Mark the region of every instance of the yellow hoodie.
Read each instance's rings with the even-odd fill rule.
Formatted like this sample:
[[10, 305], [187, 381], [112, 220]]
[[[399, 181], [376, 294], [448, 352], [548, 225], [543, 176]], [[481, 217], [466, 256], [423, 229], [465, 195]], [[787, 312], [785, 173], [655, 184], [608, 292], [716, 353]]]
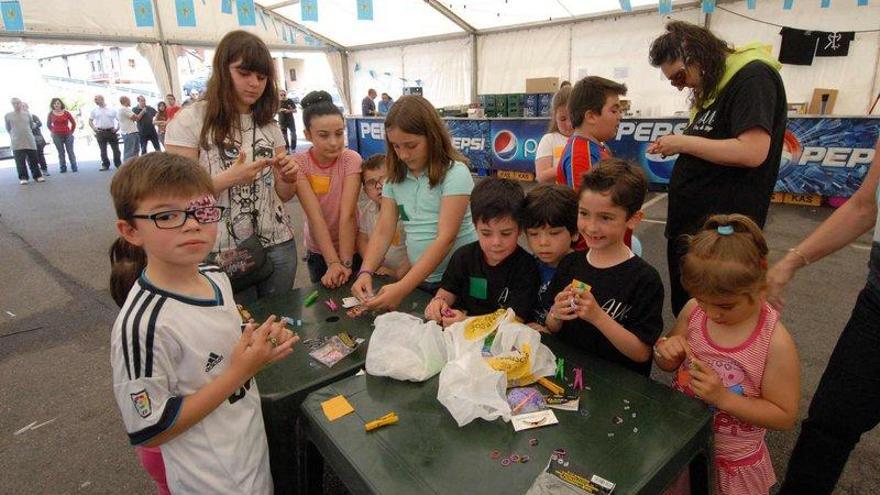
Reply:
[[724, 73], [713, 96], [704, 103], [700, 109], [695, 106], [691, 108], [690, 119], [692, 122], [698, 110], [708, 108], [723, 90], [737, 72], [750, 62], [755, 61], [760, 61], [779, 71], [782, 66], [770, 53], [770, 45], [754, 42], [735, 49], [734, 53], [727, 56]]

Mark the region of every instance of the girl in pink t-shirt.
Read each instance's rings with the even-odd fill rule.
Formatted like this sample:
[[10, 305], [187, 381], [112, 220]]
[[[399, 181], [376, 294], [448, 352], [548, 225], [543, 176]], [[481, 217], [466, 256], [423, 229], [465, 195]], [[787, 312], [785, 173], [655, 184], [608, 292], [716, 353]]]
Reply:
[[[765, 441], [766, 429], [784, 430], [793, 428], [797, 418], [800, 392], [798, 357], [793, 339], [779, 320], [779, 314], [765, 301], [768, 246], [758, 226], [745, 215], [713, 215], [705, 224], [703, 230], [689, 240], [689, 251], [682, 261], [682, 284], [693, 298], [684, 307], [670, 335], [661, 339], [654, 348], [657, 366], [666, 371], [678, 370], [672, 387], [708, 404], [714, 413], [716, 492], [723, 495], [765, 495], [777, 481]], [[686, 487], [683, 476], [667, 493], [681, 493]]]
[[305, 227], [306, 259], [312, 283], [320, 282], [327, 287], [334, 288], [345, 285], [359, 262], [355, 258], [355, 244], [357, 233], [356, 206], [360, 190], [361, 156], [345, 147], [345, 122], [341, 112], [327, 92], [315, 91], [308, 94], [301, 102], [306, 137], [313, 145], [305, 152], [294, 154], [294, 160], [298, 163], [297, 188], [300, 201], [307, 218]]

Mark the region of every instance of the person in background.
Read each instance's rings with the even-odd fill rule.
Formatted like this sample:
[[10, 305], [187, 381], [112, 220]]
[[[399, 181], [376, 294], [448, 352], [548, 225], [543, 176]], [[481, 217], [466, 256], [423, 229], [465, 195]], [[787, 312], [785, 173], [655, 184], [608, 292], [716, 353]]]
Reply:
[[101, 160], [102, 164], [100, 170], [105, 171], [109, 169], [110, 163], [107, 153], [107, 146], [109, 145], [113, 154], [113, 164], [117, 169], [121, 164], [120, 153], [118, 143], [118, 131], [120, 123], [117, 117], [117, 112], [106, 106], [103, 95], [96, 95], [93, 100], [97, 106], [92, 110], [89, 120], [89, 126], [95, 134], [100, 151]]
[[167, 105], [164, 101], [159, 101], [157, 105], [156, 114], [153, 122], [157, 129], [160, 143], [164, 146], [164, 141], [166, 128], [169, 118], [168, 116]]
[[362, 116], [376, 116], [376, 108], [374, 100], [377, 96], [377, 92], [371, 88], [368, 92], [367, 96], [362, 100]]
[[550, 125], [547, 132], [541, 139], [536, 150], [535, 165], [535, 176], [537, 182], [555, 182], [557, 175], [557, 166], [573, 130], [569, 116], [568, 103], [571, 92], [570, 85], [559, 90], [554, 96], [552, 101]]
[[[382, 191], [382, 205], [374, 234], [370, 239], [363, 264], [354, 281], [352, 292], [369, 310], [395, 309], [407, 295], [420, 288], [433, 294], [437, 289], [452, 253], [459, 247], [477, 240], [468, 202], [474, 183], [466, 158], [453, 146], [448, 130], [429, 101], [421, 96], [407, 95], [398, 100], [384, 121], [387, 154], [386, 163], [387, 178]], [[412, 267], [401, 280], [384, 286], [374, 295], [372, 280], [394, 238], [398, 219], [404, 223], [407, 251]]]
[[139, 136], [139, 142], [141, 154], [146, 154], [148, 142], [153, 144], [155, 151], [161, 151], [159, 140], [159, 136], [154, 121], [157, 110], [146, 104], [145, 96], [139, 95], [137, 98], [138, 105], [131, 110], [138, 116], [137, 124]]
[[557, 168], [557, 182], [578, 190], [583, 175], [601, 160], [611, 157], [611, 153], [604, 143], [615, 137], [621, 118], [621, 114], [619, 97], [628, 91], [625, 85], [597, 76], [588, 76], [579, 81], [573, 88], [568, 102], [570, 119], [574, 130], [564, 149]]
[[[274, 120], [278, 103], [275, 82], [275, 64], [265, 43], [258, 36], [238, 29], [226, 34], [217, 46], [212, 63], [214, 70], [208, 82], [205, 98], [182, 109], [167, 125], [166, 150], [195, 160], [210, 173], [214, 184], [214, 193], [219, 204], [228, 208], [212, 251], [219, 260], [230, 259], [230, 254], [234, 257], [240, 244], [249, 239], [257, 239], [272, 267], [272, 273], [263, 280], [237, 290], [234, 296], [237, 302], [245, 304], [273, 294], [286, 292], [293, 287], [298, 262], [293, 226], [284, 204], [296, 195], [296, 164], [285, 161], [285, 145], [279, 128]], [[234, 258], [228, 266], [235, 267]]]
[[75, 118], [66, 109], [64, 102], [59, 97], [52, 98], [50, 105], [51, 110], [47, 117], [46, 123], [50, 132], [58, 154], [59, 160], [59, 167], [62, 174], [67, 172], [67, 160], [69, 159], [72, 173], [78, 172], [76, 157], [74, 151], [74, 135], [77, 125]]
[[36, 144], [32, 130], [32, 120], [30, 114], [24, 110], [22, 102], [19, 98], [11, 98], [13, 110], [5, 115], [5, 127], [10, 136], [11, 146], [21, 186], [29, 183], [28, 169], [36, 182], [45, 182], [39, 167], [36, 149]]
[[304, 230], [307, 251], [306, 259], [312, 284], [320, 281], [325, 287], [336, 288], [347, 283], [353, 271], [360, 268], [360, 258], [356, 249], [357, 224], [356, 211], [360, 190], [361, 170], [361, 158], [359, 154], [345, 147], [345, 120], [339, 108], [333, 104], [332, 98], [326, 91], [312, 91], [302, 99], [304, 133], [313, 146], [305, 151], [293, 155], [293, 159], [298, 165], [297, 189], [299, 200], [307, 219]]
[[[49, 177], [50, 175], [45, 156], [44, 149], [47, 143], [42, 133], [43, 122], [35, 115], [31, 113], [31, 127], [35, 140], [38, 162], [39, 166], [44, 177]], [[29, 107], [27, 103], [22, 103], [23, 109], [29, 113]]]
[[288, 153], [294, 153], [296, 149], [297, 139], [295, 119], [293, 114], [297, 112], [296, 105], [293, 99], [288, 98], [286, 90], [280, 90], [279, 95], [280, 107], [278, 113], [278, 121], [286, 146]]
[[165, 102], [167, 106], [166, 113], [167, 111], [167, 117], [166, 122], [171, 120], [181, 108], [181, 106], [177, 105], [176, 98], [173, 94], [170, 93], [165, 96]]
[[[368, 199], [359, 205], [357, 249], [362, 258], [365, 256], [369, 241], [375, 230], [382, 206], [382, 191], [386, 178], [385, 164], [387, 155], [381, 154], [371, 156], [362, 162], [362, 190]], [[406, 250], [406, 236], [402, 223], [398, 220], [394, 237], [381, 265], [377, 271], [377, 275], [389, 275], [398, 280], [402, 278], [411, 267]]]
[[130, 109], [131, 102], [127, 96], [121, 96], [119, 101], [121, 105], [117, 113], [117, 119], [120, 124], [119, 130], [123, 138], [123, 163], [139, 155], [140, 147], [140, 141], [137, 121], [141, 118]]
[[380, 102], [378, 104], [378, 115], [383, 116], [387, 115], [390, 109], [393, 104], [393, 100], [388, 93], [383, 92], [381, 96]]
[[570, 82], [571, 81], [565, 80], [561, 82], [559, 86], [559, 90], [561, 90], [567, 87], [567, 88], [571, 88], [572, 87], [572, 83]]
[[784, 85], [779, 72], [780, 64], [758, 43], [735, 49], [703, 27], [680, 21], [673, 21], [667, 24], [665, 33], [654, 40], [650, 48], [650, 61], [679, 90], [691, 88], [691, 118], [683, 133], [662, 136], [648, 147], [647, 152], [664, 156], [678, 155], [669, 184], [667, 225], [665, 231], [673, 313], [677, 314], [690, 298], [680, 282], [680, 259], [687, 250], [685, 236], [696, 233], [709, 215], [739, 213], [747, 215], [762, 228], [765, 222], [780, 163], [787, 120], [787, 106]]

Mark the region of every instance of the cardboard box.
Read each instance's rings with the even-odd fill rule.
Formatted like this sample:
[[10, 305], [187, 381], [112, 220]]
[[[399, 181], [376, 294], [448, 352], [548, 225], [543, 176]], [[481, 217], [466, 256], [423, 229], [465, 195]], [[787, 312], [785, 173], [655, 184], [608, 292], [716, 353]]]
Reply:
[[838, 93], [838, 89], [815, 88], [808, 109], [808, 114], [823, 115], [832, 114]]
[[532, 78], [526, 79], [526, 93], [554, 93], [558, 90], [559, 84], [559, 77], [545, 77], [543, 78]]
[[791, 204], [803, 206], [821, 206], [822, 202], [822, 196], [815, 194], [799, 194], [785, 193], [785, 197], [784, 202], [787, 204]]

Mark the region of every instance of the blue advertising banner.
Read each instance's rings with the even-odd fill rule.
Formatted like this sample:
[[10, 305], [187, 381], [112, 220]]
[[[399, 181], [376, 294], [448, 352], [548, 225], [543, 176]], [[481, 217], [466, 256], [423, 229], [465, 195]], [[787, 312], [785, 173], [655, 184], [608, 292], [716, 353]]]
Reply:
[[[880, 118], [867, 118], [794, 117], [789, 119], [783, 143], [783, 151], [775, 191], [797, 194], [816, 194], [835, 197], [849, 197], [858, 189], [874, 157], [874, 147], [880, 133]], [[646, 153], [647, 145], [658, 137], [670, 133], [681, 134], [687, 125], [686, 119], [641, 119], [622, 121], [615, 140], [607, 144], [615, 156], [632, 160], [640, 164], [647, 174], [651, 184], [668, 184], [677, 155], [665, 157]]]
[[[785, 135], [776, 191], [797, 194], [817, 194], [825, 196], [849, 197], [858, 189], [874, 158], [874, 147], [880, 133], [880, 118], [791, 117]], [[549, 123], [547, 119], [502, 119], [496, 120], [446, 119], [454, 145], [471, 160], [471, 169], [484, 175], [489, 169], [534, 173], [534, 162], [537, 146]], [[681, 134], [688, 124], [685, 118], [623, 119], [615, 139], [607, 143], [614, 156], [634, 161], [644, 169], [651, 185], [668, 185], [677, 155], [665, 157], [646, 153], [648, 145], [659, 137], [672, 133]], [[384, 153], [384, 127], [382, 119], [348, 119], [349, 146], [365, 157], [375, 153]]]
[[494, 169], [534, 173], [534, 164], [537, 148], [542, 136], [546, 133], [549, 121], [542, 119], [536, 120], [491, 120], [491, 140], [492, 162]]
[[[470, 160], [470, 168], [475, 171], [484, 170], [486, 174], [491, 168], [491, 152], [488, 145], [490, 133], [490, 120], [451, 119], [445, 121], [450, 131], [453, 146], [460, 150]], [[378, 153], [385, 153], [385, 132], [383, 119], [348, 119], [347, 123], [348, 139], [348, 146], [365, 158]]]

